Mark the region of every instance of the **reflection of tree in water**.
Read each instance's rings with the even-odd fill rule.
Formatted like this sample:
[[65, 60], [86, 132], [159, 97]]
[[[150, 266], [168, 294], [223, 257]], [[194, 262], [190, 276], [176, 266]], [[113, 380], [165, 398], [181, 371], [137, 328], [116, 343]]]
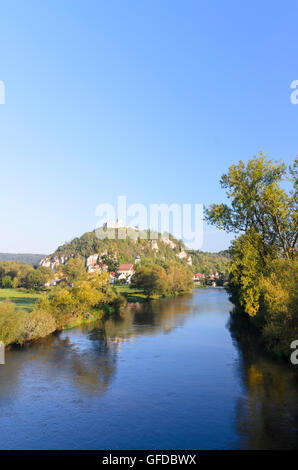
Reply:
[[243, 440], [243, 444], [246, 448], [255, 449], [289, 449], [298, 448], [298, 401], [297, 397], [298, 385], [298, 374], [290, 365], [283, 361], [278, 361], [265, 354], [258, 334], [245, 317], [239, 316], [233, 312], [229, 327], [233, 338], [237, 345], [241, 355], [240, 373], [246, 392], [246, 398], [239, 398], [237, 406], [237, 425], [238, 431]]
[[196, 308], [192, 297], [187, 295], [179, 297], [157, 300], [153, 302], [148, 302], [131, 304], [126, 308], [124, 313], [120, 317], [114, 318], [110, 318], [104, 321], [102, 327], [104, 329], [106, 337], [108, 341], [117, 340], [121, 343], [123, 340], [132, 339], [132, 340], [141, 335], [154, 335], [162, 332], [166, 333], [171, 331], [177, 327], [182, 325], [186, 322], [189, 315], [194, 313]]
[[101, 332], [94, 342], [90, 343], [87, 338], [77, 331], [75, 332], [69, 332], [58, 333], [21, 348], [15, 348], [8, 352], [6, 364], [0, 371], [0, 396], [6, 397], [12, 394], [14, 389], [18, 390], [19, 375], [27, 368], [34, 366], [34, 372], [39, 369], [41, 374], [45, 374], [47, 378], [49, 385], [56, 380], [72, 381], [81, 388], [92, 392], [103, 393], [110, 382], [115, 372], [117, 353], [113, 344], [107, 344]]
[[191, 296], [182, 296], [177, 298], [155, 301], [151, 303], [133, 304], [128, 306], [120, 316], [113, 318], [109, 318], [92, 325], [51, 335], [46, 338], [20, 348], [15, 348], [7, 352], [6, 366], [0, 369], [0, 399], [13, 395], [14, 390], [19, 391], [19, 384], [21, 372], [33, 366], [35, 371], [40, 369], [40, 375], [46, 375], [49, 385], [57, 379], [72, 382], [81, 389], [94, 393], [104, 393], [116, 374], [117, 358], [123, 341], [135, 341], [138, 336], [157, 334], [161, 332], [167, 333], [185, 322], [188, 316], [194, 312], [195, 307]]

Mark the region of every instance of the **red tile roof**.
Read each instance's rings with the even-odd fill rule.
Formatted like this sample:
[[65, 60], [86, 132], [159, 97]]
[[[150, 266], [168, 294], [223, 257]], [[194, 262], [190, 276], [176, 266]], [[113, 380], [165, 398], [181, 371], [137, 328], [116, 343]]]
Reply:
[[118, 271], [129, 271], [134, 269], [134, 265], [132, 264], [121, 264], [117, 270]]

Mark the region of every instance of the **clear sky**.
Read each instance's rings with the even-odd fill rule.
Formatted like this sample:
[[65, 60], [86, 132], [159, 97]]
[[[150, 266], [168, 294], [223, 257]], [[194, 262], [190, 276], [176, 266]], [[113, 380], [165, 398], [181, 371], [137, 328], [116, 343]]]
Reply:
[[[49, 253], [63, 242], [94, 228], [96, 222], [95, 209], [100, 202], [116, 202], [117, 195], [126, 195], [129, 203], [210, 203], [224, 201], [224, 194], [218, 183], [221, 174], [240, 159], [246, 161], [261, 150], [274, 159], [282, 158], [289, 164], [298, 152], [298, 105], [290, 104], [291, 82], [298, 79], [298, 1], [240, 1], [112, 0], [107, 1], [45, 0], [1, 1], [0, 22], [0, 78], [6, 85], [6, 105], [0, 105], [1, 212], [0, 252], [24, 252]], [[228, 247], [230, 237], [210, 227], [206, 228], [203, 249], [215, 251]]]

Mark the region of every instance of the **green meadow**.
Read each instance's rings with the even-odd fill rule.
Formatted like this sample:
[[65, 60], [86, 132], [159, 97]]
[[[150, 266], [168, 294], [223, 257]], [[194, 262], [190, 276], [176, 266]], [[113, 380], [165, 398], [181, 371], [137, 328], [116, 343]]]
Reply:
[[15, 304], [17, 309], [23, 309], [28, 311], [32, 311], [37, 301], [41, 296], [43, 294], [32, 292], [27, 292], [20, 289], [16, 289], [10, 288], [6, 289], [1, 287], [0, 292], [0, 301], [9, 300]]

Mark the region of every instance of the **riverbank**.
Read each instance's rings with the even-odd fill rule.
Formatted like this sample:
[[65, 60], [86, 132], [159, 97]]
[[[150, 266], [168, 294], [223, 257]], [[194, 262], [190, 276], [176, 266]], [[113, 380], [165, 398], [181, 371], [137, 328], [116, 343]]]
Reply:
[[2, 302], [0, 302], [0, 340], [4, 342], [6, 347], [14, 344], [23, 345], [40, 339], [57, 332], [95, 323], [99, 320], [117, 315], [128, 304], [138, 303], [139, 304], [146, 303], [163, 298], [168, 298], [183, 294], [187, 292], [154, 294], [149, 297], [139, 288], [132, 288], [126, 285], [111, 286], [104, 277], [105, 285], [97, 284], [93, 281], [83, 282], [79, 285], [68, 289], [54, 288], [44, 292], [28, 293], [21, 289], [2, 289]]

